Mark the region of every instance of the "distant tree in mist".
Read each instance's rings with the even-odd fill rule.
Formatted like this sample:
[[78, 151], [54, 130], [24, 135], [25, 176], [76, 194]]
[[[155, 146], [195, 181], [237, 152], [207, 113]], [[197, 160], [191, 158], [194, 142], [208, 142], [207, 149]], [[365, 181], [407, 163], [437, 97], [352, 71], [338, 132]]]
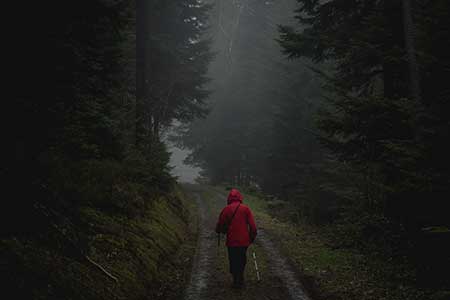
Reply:
[[159, 141], [161, 129], [169, 127], [173, 120], [189, 121], [206, 113], [204, 101], [208, 93], [203, 86], [208, 80], [205, 76], [211, 57], [209, 50], [209, 41], [205, 39], [203, 32], [208, 28], [207, 17], [209, 6], [195, 0], [177, 1], [155, 1], [138, 1], [142, 7], [141, 15], [138, 15], [138, 34], [137, 47], [138, 53], [137, 68], [138, 98], [139, 112], [137, 128], [141, 128], [141, 133]]
[[[307, 68], [298, 64], [291, 64], [281, 56], [280, 48], [276, 41], [277, 35], [277, 22], [283, 20], [287, 22], [287, 17], [293, 6], [286, 6], [282, 3], [241, 1], [235, 3], [223, 1], [216, 4], [211, 19], [214, 42], [213, 49], [217, 53], [210, 69], [212, 92], [210, 99], [212, 109], [206, 120], [200, 120], [185, 128], [182, 144], [194, 151], [188, 161], [204, 169], [204, 175], [214, 182], [231, 182], [241, 185], [257, 184], [261, 186], [279, 186], [278, 181], [271, 175], [276, 162], [269, 157], [277, 157], [274, 141], [279, 141], [278, 136], [281, 132], [276, 131], [273, 120], [279, 117], [280, 104], [289, 98], [294, 100], [300, 93], [297, 84], [307, 85], [310, 79], [307, 74], [301, 74]], [[307, 101], [299, 100], [299, 107], [304, 105]], [[308, 121], [304, 119], [305, 127], [309, 127]]]

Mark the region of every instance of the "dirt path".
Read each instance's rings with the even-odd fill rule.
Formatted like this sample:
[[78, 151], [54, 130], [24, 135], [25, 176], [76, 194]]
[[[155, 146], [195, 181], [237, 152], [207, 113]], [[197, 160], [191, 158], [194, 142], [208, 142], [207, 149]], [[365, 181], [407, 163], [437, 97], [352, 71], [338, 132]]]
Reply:
[[[199, 210], [200, 226], [199, 238], [190, 282], [185, 295], [185, 300], [244, 299], [248, 300], [255, 299], [283, 300], [287, 299], [296, 300], [310, 300], [303, 290], [301, 284], [285, 259], [281, 257], [273, 242], [263, 229], [259, 229], [258, 237], [255, 244], [248, 248], [247, 268], [245, 272], [246, 284], [245, 288], [238, 290], [231, 288], [231, 277], [228, 270], [226, 250], [222, 236], [221, 247], [217, 246], [217, 235], [213, 232], [217, 216], [225, 203], [226, 194], [205, 187], [197, 186], [190, 186], [189, 191], [197, 202]], [[258, 265], [261, 273], [261, 281], [257, 281], [252, 254], [256, 253]]]
[[186, 291], [186, 300], [190, 300], [203, 299], [203, 295], [206, 291], [208, 286], [208, 280], [211, 273], [211, 269], [213, 262], [216, 258], [214, 254], [214, 249], [216, 245], [214, 243], [215, 235], [211, 228], [213, 228], [214, 221], [211, 217], [211, 215], [208, 211], [208, 207], [202, 199], [201, 190], [193, 189], [192, 192], [198, 207], [199, 213], [199, 235], [190, 283]]

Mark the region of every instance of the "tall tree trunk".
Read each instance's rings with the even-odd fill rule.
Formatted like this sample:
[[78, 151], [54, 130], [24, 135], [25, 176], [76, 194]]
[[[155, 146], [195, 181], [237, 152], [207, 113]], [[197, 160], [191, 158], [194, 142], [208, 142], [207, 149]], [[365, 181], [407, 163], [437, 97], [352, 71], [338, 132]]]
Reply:
[[403, 10], [403, 18], [405, 39], [405, 43], [409, 66], [410, 86], [410, 94], [412, 98], [418, 102], [422, 101], [421, 100], [421, 94], [420, 81], [419, 66], [417, 60], [415, 48], [415, 37], [416, 29], [413, 21], [412, 12], [412, 0], [402, 0]]
[[147, 90], [147, 83], [146, 68], [148, 59], [147, 55], [149, 28], [149, 13], [148, 0], [136, 0], [136, 78], [136, 95], [135, 136], [135, 142], [136, 146], [141, 146], [146, 135], [145, 123], [146, 117], [145, 103], [148, 95]]
[[152, 135], [153, 141], [158, 142], [160, 141], [160, 127], [161, 129], [160, 119], [157, 115], [153, 116], [153, 126]]

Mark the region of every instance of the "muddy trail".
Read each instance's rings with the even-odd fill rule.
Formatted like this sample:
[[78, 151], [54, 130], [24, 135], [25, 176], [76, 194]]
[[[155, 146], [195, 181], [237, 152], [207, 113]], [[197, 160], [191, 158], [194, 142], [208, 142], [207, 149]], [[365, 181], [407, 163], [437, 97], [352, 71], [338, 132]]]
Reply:
[[[223, 236], [221, 237], [220, 248], [218, 245], [217, 236], [214, 231], [216, 219], [225, 203], [226, 191], [211, 190], [206, 187], [192, 185], [186, 188], [198, 205], [199, 217], [199, 234], [192, 272], [190, 281], [185, 293], [185, 300], [220, 299], [257, 299], [282, 300], [286, 299], [299, 300], [310, 300], [297, 277], [285, 258], [280, 255], [278, 250], [268, 234], [262, 228], [258, 226], [258, 236], [255, 243], [249, 247], [247, 254], [247, 264], [245, 274], [245, 287], [241, 289], [231, 289], [231, 276], [228, 271], [228, 265], [226, 249]], [[253, 253], [255, 253], [260, 274], [260, 280], [258, 282], [254, 264]]]

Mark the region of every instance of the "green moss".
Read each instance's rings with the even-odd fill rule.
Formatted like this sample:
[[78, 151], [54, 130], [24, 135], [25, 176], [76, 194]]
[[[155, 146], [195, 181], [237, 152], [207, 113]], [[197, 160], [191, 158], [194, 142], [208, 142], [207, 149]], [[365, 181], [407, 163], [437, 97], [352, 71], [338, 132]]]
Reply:
[[[168, 294], [178, 295], [167, 288], [168, 278], [178, 269], [185, 269], [180, 264], [185, 262], [177, 259], [178, 251], [184, 247], [192, 247], [189, 242], [196, 243], [183, 237], [192, 236], [194, 228], [186, 222], [189, 218], [195, 219], [195, 207], [177, 187], [172, 194], [153, 200], [151, 205], [137, 217], [132, 218], [119, 214], [108, 213], [89, 206], [79, 207], [78, 216], [89, 232], [84, 233], [88, 238], [86, 255], [119, 279], [118, 284], [90, 263], [76, 251], [71, 251], [69, 246], [61, 248], [57, 245], [70, 244], [62, 236], [55, 234], [57, 240], [53, 237], [29, 237], [4, 239], [0, 240], [0, 250], [2, 254], [2, 273], [11, 272], [15, 274], [7, 282], [11, 291], [19, 295], [22, 289], [23, 298], [46, 299], [166, 299]], [[174, 290], [184, 282], [179, 280]]]

